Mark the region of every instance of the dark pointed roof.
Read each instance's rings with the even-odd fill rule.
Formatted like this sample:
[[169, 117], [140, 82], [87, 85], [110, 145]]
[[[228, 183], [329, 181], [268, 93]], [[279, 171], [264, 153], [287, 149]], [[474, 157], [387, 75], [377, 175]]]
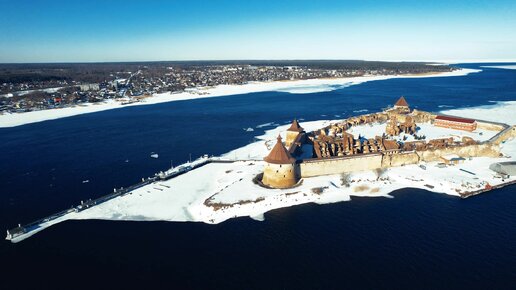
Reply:
[[406, 107], [408, 107], [409, 106], [407, 102], [403, 96], [401, 96], [395, 104], [395, 106]]
[[278, 134], [277, 141], [277, 142], [267, 157], [264, 158], [265, 161], [269, 163], [280, 164], [289, 164], [295, 162], [295, 158], [293, 158], [284, 146], [282, 142], [282, 138]]
[[291, 126], [286, 130], [288, 131], [301, 132], [305, 130], [302, 128], [297, 120], [298, 119], [294, 119], [292, 122]]

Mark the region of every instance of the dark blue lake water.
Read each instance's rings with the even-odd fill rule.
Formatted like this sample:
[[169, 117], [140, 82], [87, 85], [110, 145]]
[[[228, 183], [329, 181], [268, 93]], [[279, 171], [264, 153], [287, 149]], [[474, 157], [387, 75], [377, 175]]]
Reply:
[[[350, 202], [319, 206], [310, 204], [265, 213], [264, 223], [241, 217], [215, 226], [197, 223], [81, 221], [66, 222], [52, 227], [18, 244], [0, 242], [2, 289], [67, 287], [74, 288], [137, 288], [198, 289], [217, 288], [250, 289], [259, 288], [358, 289], [405, 288], [514, 289], [516, 285], [516, 188], [512, 186], [466, 200], [414, 189], [399, 190], [393, 199], [377, 198], [355, 198]], [[299, 94], [268, 92], [131, 107], [9, 128], [0, 129], [0, 228], [7, 229], [66, 208], [83, 200], [108, 193], [115, 187], [127, 186], [170, 166], [171, 160], [178, 164], [206, 153], [218, 155], [247, 144], [267, 129], [255, 127], [268, 122], [287, 123], [294, 117], [309, 120], [330, 119], [355, 115], [357, 110], [377, 111], [396, 101], [403, 94], [411, 106], [429, 111], [491, 104], [495, 101], [516, 100], [516, 70], [491, 69], [483, 68], [482, 72], [465, 76], [416, 79], [398, 79], [370, 82], [330, 92]], [[151, 152], [159, 152], [160, 159], [149, 158]], [[478, 68], [480, 64], [467, 64], [460, 67]], [[252, 133], [243, 130], [249, 127], [256, 128]]]

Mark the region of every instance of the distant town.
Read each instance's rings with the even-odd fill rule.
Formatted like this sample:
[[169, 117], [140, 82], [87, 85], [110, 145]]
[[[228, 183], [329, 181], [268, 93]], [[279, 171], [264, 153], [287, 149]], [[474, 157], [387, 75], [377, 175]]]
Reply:
[[178, 93], [202, 87], [211, 87], [219, 85], [237, 85], [252, 82], [263, 82], [328, 78], [338, 78], [381, 75], [425, 74], [454, 71], [456, 68], [446, 65], [434, 65], [416, 62], [338, 61], [214, 61], [127, 63], [88, 63], [66, 64], [0, 64], [0, 113], [12, 113], [59, 108], [102, 102], [111, 99], [117, 99], [123, 104], [138, 102], [157, 93], [171, 92]]

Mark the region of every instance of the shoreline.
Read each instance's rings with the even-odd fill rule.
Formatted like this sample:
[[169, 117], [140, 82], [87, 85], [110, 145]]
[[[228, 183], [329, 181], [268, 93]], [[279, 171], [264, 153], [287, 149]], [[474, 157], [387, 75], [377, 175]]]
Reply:
[[123, 105], [121, 101], [110, 100], [99, 103], [87, 103], [69, 107], [20, 113], [16, 113], [0, 114], [0, 128], [6, 128], [19, 126], [33, 123], [64, 118], [83, 114], [92, 113], [133, 106], [148, 105], [177, 101], [236, 95], [260, 92], [273, 91], [300, 94], [312, 93], [335, 90], [371, 81], [384, 80], [398, 78], [418, 78], [463, 76], [473, 73], [481, 72], [483, 70], [471, 69], [460, 69], [451, 72], [427, 74], [395, 75], [369, 76], [365, 76], [345, 78], [332, 78], [284, 81], [260, 82], [252, 82], [240, 85], [220, 85], [208, 88], [204, 87], [194, 88], [187, 92], [177, 93], [168, 92], [159, 94], [155, 94], [139, 102]]
[[[516, 180], [506, 182], [496, 185], [489, 189], [483, 189], [472, 192], [466, 196], [458, 195], [443, 191], [435, 190], [426, 187], [410, 185], [400, 186], [393, 186], [384, 191], [381, 190], [374, 194], [357, 192], [350, 194], [346, 198], [331, 196], [323, 198], [304, 200], [295, 200], [295, 202], [288, 202], [280, 206], [274, 206], [264, 210], [262, 209], [255, 212], [249, 211], [249, 207], [246, 207], [244, 203], [239, 204], [238, 207], [245, 207], [236, 209], [237, 213], [243, 210], [247, 213], [232, 216], [223, 214], [223, 219], [217, 220], [212, 219], [207, 220], [200, 216], [192, 217], [192, 219], [165, 219], [157, 217], [138, 219], [131, 217], [119, 217], [115, 218], [107, 216], [101, 216], [107, 213], [99, 212], [82, 216], [80, 212], [76, 212], [70, 209], [49, 215], [40, 219], [20, 226], [31, 230], [11, 237], [7, 236], [5, 239], [13, 243], [18, 243], [54, 225], [71, 220], [85, 221], [92, 220], [119, 221], [157, 221], [180, 222], [200, 222], [208, 224], [218, 224], [237, 217], [246, 217], [261, 222], [265, 220], [265, 214], [271, 211], [284, 208], [288, 208], [309, 203], [320, 205], [345, 202], [351, 201], [355, 198], [398, 198], [397, 196], [401, 191], [410, 190], [421, 190], [428, 194], [436, 194], [445, 195], [463, 200], [478, 196], [483, 193], [491, 192], [495, 192], [504, 188], [516, 187]], [[103, 206], [103, 203], [93, 204], [92, 207], [85, 208], [86, 212], [90, 211], [95, 207]], [[132, 194], [132, 190], [114, 198], [122, 198], [128, 194]], [[18, 228], [14, 228], [9, 231], [14, 234]], [[101, 196], [95, 200], [103, 199], [106, 196]], [[289, 195], [293, 193], [287, 193], [284, 195]], [[104, 202], [109, 203], [110, 199]]]
[[[289, 125], [279, 125], [270, 123], [271, 128], [262, 135], [256, 137], [257, 141], [230, 151], [215, 158], [210, 163], [202, 164], [203, 158], [187, 164], [195, 169], [165, 180], [151, 180], [129, 187], [123, 192], [117, 191], [77, 206], [80, 210], [68, 209], [39, 220], [36, 227], [33, 222], [26, 227], [12, 229], [12, 242], [19, 242], [48, 227], [67, 220], [82, 220], [95, 219], [104, 220], [202, 222], [214, 225], [236, 217], [247, 216], [256, 220], [263, 220], [265, 213], [275, 209], [284, 208], [306, 203], [325, 204], [348, 201], [355, 197], [373, 197], [394, 198], [397, 191], [409, 188], [420, 189], [430, 192], [464, 198], [463, 193], [474, 195], [477, 191], [484, 192], [487, 187], [479, 187], [487, 181], [491, 185], [490, 190], [513, 185], [516, 180], [512, 177], [506, 180], [496, 179], [488, 166], [494, 162], [507, 161], [507, 157], [516, 156], [516, 140], [512, 138], [500, 146], [504, 155], [496, 158], [486, 157], [476, 157], [461, 164], [445, 168], [436, 168], [436, 162], [427, 162], [424, 169], [416, 164], [390, 168], [381, 175], [370, 170], [350, 173], [347, 183], [343, 183], [340, 174], [305, 178], [298, 187], [285, 189], [265, 189], [250, 182], [263, 168], [264, 162], [262, 158], [270, 151], [265, 145], [279, 134], [284, 136]], [[463, 117], [480, 109], [485, 111], [485, 118], [489, 120], [497, 120], [501, 115], [511, 119], [510, 125], [516, 124], [511, 114], [516, 106], [515, 100], [494, 104], [488, 108], [484, 106], [456, 110], [458, 115]], [[310, 131], [341, 120], [320, 120], [303, 122], [303, 127]], [[465, 173], [460, 169], [475, 170], [476, 176]], [[117, 195], [109, 199], [105, 198], [112, 195]], [[313, 191], [318, 188], [321, 192]]]
[[[350, 195], [350, 200], [342, 200], [331, 202], [321, 202], [313, 201], [298, 203], [300, 204], [287, 205], [283, 207], [273, 208], [265, 212], [253, 216], [249, 215], [244, 215], [239, 217], [246, 217], [261, 222], [265, 221], [265, 214], [273, 210], [292, 207], [298, 205], [307, 204], [326, 205], [324, 204], [337, 203], [351, 201], [355, 198], [362, 198], [366, 199], [371, 198], [377, 198], [381, 197], [386, 198], [398, 198], [399, 193], [406, 190], [421, 190], [425, 192], [425, 194], [442, 194], [463, 200], [478, 196], [480, 193], [495, 192], [505, 188], [516, 187], [516, 181], [506, 183], [496, 186], [489, 190], [484, 190], [481, 192], [464, 197], [448, 194], [443, 192], [433, 191], [429, 188], [415, 187], [410, 186], [394, 188], [391, 191], [384, 194], [379, 194], [375, 196], [355, 194], [356, 195]], [[50, 220], [39, 224], [39, 227], [28, 232], [15, 237], [5, 239], [13, 243], [18, 243], [54, 225], [71, 220], [84, 221], [104, 220], [107, 221], [163, 221], [174, 222], [174, 220], [151, 219], [147, 220], [124, 219], [98, 218], [88, 218], [73, 216], [76, 213], [70, 212], [53, 220]], [[209, 224], [217, 224], [226, 221], [225, 220], [215, 223], [207, 223], [206, 221], [189, 220], [175, 221], [176, 222], [203, 222]], [[50, 218], [56, 214], [52, 214], [39, 220], [40, 221]], [[20, 226], [26, 227], [27, 223]], [[16, 228], [12, 228], [11, 232]]]

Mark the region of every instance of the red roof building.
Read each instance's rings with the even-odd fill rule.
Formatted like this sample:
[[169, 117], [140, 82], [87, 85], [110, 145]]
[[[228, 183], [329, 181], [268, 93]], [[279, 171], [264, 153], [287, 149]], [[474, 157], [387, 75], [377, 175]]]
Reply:
[[473, 131], [477, 128], [477, 124], [476, 120], [457, 117], [439, 115], [435, 118], [434, 122], [434, 126], [461, 130], [468, 131]]
[[444, 116], [440, 115], [435, 118], [437, 120], [441, 120], [454, 122], [467, 123], [472, 123], [476, 122], [475, 120], [471, 119], [456, 117], [448, 116]]

